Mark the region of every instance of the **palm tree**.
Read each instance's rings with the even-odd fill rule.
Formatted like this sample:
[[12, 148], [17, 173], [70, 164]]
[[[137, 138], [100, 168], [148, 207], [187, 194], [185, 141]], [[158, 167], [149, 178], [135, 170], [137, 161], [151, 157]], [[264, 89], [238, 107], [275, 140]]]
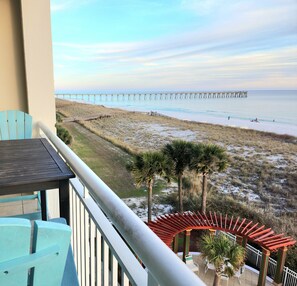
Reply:
[[[199, 184], [200, 182], [199, 178], [202, 174], [201, 169], [201, 164], [204, 153], [204, 149], [205, 145], [206, 144], [200, 143], [196, 144], [193, 144], [191, 151], [191, 157], [189, 165], [189, 169], [195, 173], [198, 178]], [[197, 195], [198, 193], [198, 189], [199, 187], [197, 185]]]
[[221, 172], [227, 168], [228, 162], [228, 157], [224, 149], [216, 145], [212, 144], [205, 144], [199, 143], [201, 144], [196, 144], [193, 148], [192, 158], [190, 164], [190, 168], [198, 173], [198, 174], [202, 174], [202, 195], [201, 210], [204, 214], [206, 212], [207, 190], [207, 180], [210, 174], [217, 172]]
[[164, 178], [169, 182], [170, 180], [170, 163], [167, 158], [163, 153], [154, 151], [156, 152], [147, 152], [134, 156], [133, 160], [127, 167], [132, 173], [138, 186], [145, 184], [148, 189], [148, 221], [151, 221], [152, 213], [152, 199], [153, 187], [156, 176], [160, 176]]
[[179, 211], [183, 213], [183, 197], [182, 182], [183, 176], [185, 171], [189, 166], [191, 155], [191, 151], [193, 143], [184, 141], [182, 140], [175, 140], [171, 142], [173, 143], [168, 143], [163, 147], [162, 152], [172, 161], [173, 167], [173, 172], [176, 177], [177, 177], [178, 183], [179, 206]]
[[232, 277], [244, 262], [245, 256], [245, 249], [241, 246], [231, 241], [226, 236], [222, 235], [215, 236], [210, 234], [202, 237], [202, 242], [201, 246], [202, 256], [207, 259], [208, 263], [212, 263], [215, 268], [215, 276], [213, 286], [219, 286], [222, 274]]

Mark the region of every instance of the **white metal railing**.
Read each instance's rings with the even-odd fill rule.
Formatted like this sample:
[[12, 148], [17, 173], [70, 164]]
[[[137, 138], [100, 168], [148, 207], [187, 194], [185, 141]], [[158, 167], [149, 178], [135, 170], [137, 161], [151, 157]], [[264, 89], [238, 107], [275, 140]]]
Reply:
[[[43, 124], [39, 122], [40, 134], [48, 139], [72, 169], [76, 176], [70, 183], [70, 224], [73, 230], [72, 244], [78, 273], [81, 285], [137, 285], [141, 286], [172, 285], [205, 285], [139, 218], [126, 205], [79, 157]], [[138, 262], [136, 256], [141, 260], [142, 264]]]
[[134, 285], [146, 285], [147, 277], [147, 273], [125, 243], [93, 199], [88, 194], [86, 189], [77, 178], [71, 180], [70, 195], [70, 204], [71, 208], [70, 215], [70, 224], [73, 230], [72, 244], [79, 278], [82, 285], [117, 285], [120, 281], [120, 285], [129, 285], [129, 281]]
[[[247, 261], [256, 267], [256, 269], [260, 269], [261, 262], [262, 258], [262, 252], [259, 250], [248, 244], [247, 243], [246, 251], [247, 249], [246, 255], [247, 253], [246, 257]], [[283, 276], [282, 278], [283, 286], [296, 286], [297, 284], [297, 273], [285, 266], [283, 270]], [[275, 275], [277, 263], [277, 261], [270, 257], [269, 258], [268, 267], [267, 271], [267, 275], [273, 279]], [[231, 239], [231, 240], [236, 241], [236, 236], [230, 233], [228, 233], [224, 232], [225, 235]]]

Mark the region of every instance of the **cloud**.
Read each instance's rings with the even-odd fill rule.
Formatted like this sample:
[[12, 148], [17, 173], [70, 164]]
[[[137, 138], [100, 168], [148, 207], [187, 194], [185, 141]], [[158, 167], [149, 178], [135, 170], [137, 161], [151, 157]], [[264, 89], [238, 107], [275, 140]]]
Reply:
[[217, 0], [182, 0], [180, 4], [181, 8], [186, 10], [194, 12], [200, 15], [203, 15], [210, 14], [214, 9], [218, 9], [224, 2], [225, 1]]
[[51, 0], [51, 11], [54, 12], [61, 11], [78, 7], [84, 5], [85, 5], [93, 1], [94, 0]]
[[[192, 9], [201, 15], [212, 13], [214, 9], [221, 9], [211, 21], [205, 26], [194, 23], [191, 30], [177, 33], [172, 36], [164, 36], [144, 41], [89, 43], [54, 42], [54, 62], [63, 65], [63, 79], [68, 76], [89, 84], [93, 81], [93, 87], [98, 82], [106, 88], [114, 86], [125, 88], [151, 87], [192, 89], [216, 85], [235, 87], [241, 84], [247, 88], [259, 88], [262, 79], [262, 87], [271, 88], [277, 88], [277, 83], [283, 88], [297, 88], [294, 78], [297, 74], [297, 62], [296, 58], [297, 48], [297, 24], [295, 17], [297, 6], [295, 2], [289, 0], [277, 1], [273, 0], [269, 1], [194, 1], [185, 0], [180, 2], [184, 9]], [[62, 74], [58, 71], [56, 76], [62, 80]], [[224, 9], [220, 6], [225, 3]]]
[[[182, 59], [193, 55], [210, 54], [217, 53], [221, 55], [236, 54], [243, 54], [251, 52], [255, 50], [268, 50], [281, 47], [296, 45], [296, 36], [297, 27], [295, 19], [294, 10], [286, 6], [279, 10], [272, 8], [268, 8], [264, 15], [262, 10], [238, 13], [231, 19], [227, 18], [218, 22], [214, 22], [205, 29], [196, 29], [193, 31], [181, 33], [170, 37], [164, 37], [148, 41], [138, 42], [98, 43], [89, 44], [73, 43], [54, 43], [54, 47], [68, 55], [72, 56], [72, 60], [85, 61], [112, 61], [143, 62], [141, 61], [156, 62], [176, 58]], [[286, 17], [280, 17], [279, 14], [286, 15]]]

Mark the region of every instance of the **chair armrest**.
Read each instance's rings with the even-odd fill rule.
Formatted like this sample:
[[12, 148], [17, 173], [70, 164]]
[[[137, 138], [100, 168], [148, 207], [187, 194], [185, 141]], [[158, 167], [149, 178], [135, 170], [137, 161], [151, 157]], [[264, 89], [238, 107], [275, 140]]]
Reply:
[[[72, 249], [70, 244], [67, 256], [65, 268], [64, 272], [61, 286], [70, 286], [68, 285], [75, 286], [79, 286], [79, 282], [78, 280], [76, 268], [75, 264]], [[53, 222], [67, 224], [66, 220], [63, 218], [56, 218], [49, 221]]]

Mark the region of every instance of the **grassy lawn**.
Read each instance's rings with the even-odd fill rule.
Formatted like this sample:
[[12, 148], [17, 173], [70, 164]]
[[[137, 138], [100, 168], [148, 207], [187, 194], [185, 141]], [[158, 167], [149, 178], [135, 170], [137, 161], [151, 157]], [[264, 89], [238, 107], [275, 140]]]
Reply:
[[90, 132], [76, 123], [68, 123], [62, 125], [68, 129], [73, 139], [73, 141], [70, 147], [108, 186], [122, 198], [140, 195], [141, 192], [136, 189], [133, 183], [133, 179], [130, 174], [126, 169], [126, 162], [130, 159], [130, 155], [115, 147], [110, 143]]
[[[131, 156], [119, 148], [107, 141], [94, 134], [78, 124], [73, 122], [62, 125], [71, 132], [70, 133], [73, 138], [73, 141], [70, 147], [116, 194], [121, 198], [146, 196], [147, 194], [144, 188], [142, 187], [138, 189], [134, 186], [134, 181], [132, 176], [126, 169], [126, 163], [130, 160]], [[154, 194], [160, 193], [161, 191], [166, 185], [164, 181], [158, 180], [154, 187]]]

